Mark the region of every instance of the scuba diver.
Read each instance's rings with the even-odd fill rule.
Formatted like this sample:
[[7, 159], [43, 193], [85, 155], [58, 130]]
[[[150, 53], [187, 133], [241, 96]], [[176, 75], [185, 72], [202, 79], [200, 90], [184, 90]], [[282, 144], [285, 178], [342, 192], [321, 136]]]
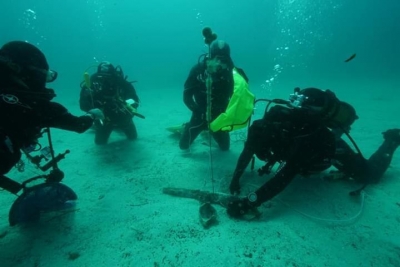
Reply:
[[[87, 114], [79, 117], [72, 115], [62, 104], [50, 101], [56, 96], [54, 90], [47, 88], [46, 83], [53, 82], [57, 77], [57, 72], [50, 70], [45, 55], [34, 45], [21, 41], [13, 41], [3, 45], [0, 49], [0, 83], [1, 89], [0, 100], [0, 136], [1, 140], [0, 149], [0, 188], [14, 194], [27, 190], [26, 183], [20, 183], [5, 176], [13, 167], [21, 162], [22, 152], [31, 160], [35, 159], [36, 165], [40, 164], [40, 159], [31, 157], [30, 153], [40, 146], [38, 140], [43, 134], [44, 128], [50, 137], [49, 128], [56, 128], [79, 133], [83, 133], [91, 127], [95, 119], [103, 119], [102, 111], [96, 109], [88, 110]], [[52, 160], [41, 169], [45, 171], [51, 168], [54, 175], [48, 177], [45, 182], [60, 182], [64, 175], [57, 167], [57, 162], [63, 158], [65, 154], [61, 154], [55, 157], [51, 145]], [[36, 191], [32, 188], [31, 192], [37, 193], [35, 200], [39, 203], [41, 199], [39, 192], [43, 189], [58, 186], [54, 184], [43, 186]], [[20, 199], [15, 209], [21, 208], [24, 200]], [[57, 192], [61, 194], [66, 192], [66, 187]], [[16, 217], [10, 219], [10, 223], [17, 221]], [[57, 194], [52, 196], [57, 200]]]
[[97, 72], [90, 76], [86, 71], [84, 75], [85, 80], [81, 83], [80, 102], [80, 106], [81, 110], [86, 111], [95, 108], [102, 110], [105, 116], [105, 120], [97, 120], [95, 123], [95, 143], [98, 145], [106, 144], [113, 130], [118, 129], [123, 131], [129, 140], [134, 140], [138, 137], [136, 127], [132, 120], [135, 115], [143, 119], [144, 116], [136, 112], [140, 102], [136, 91], [131, 82], [127, 82], [127, 76], [124, 76], [123, 70], [120, 66], [114, 67], [110, 62], [101, 62], [97, 68]]
[[[184, 84], [183, 100], [185, 104], [192, 113], [190, 121], [184, 124], [180, 141], [180, 149], [184, 150], [188, 149], [193, 142], [202, 131], [210, 129], [214, 139], [218, 144], [220, 149], [224, 151], [229, 150], [230, 146], [230, 137], [229, 132], [238, 126], [246, 127], [252, 111], [254, 101], [254, 97], [248, 90], [248, 78], [242, 69], [235, 67], [230, 55], [230, 48], [229, 44], [221, 40], [217, 40], [217, 35], [210, 30], [207, 26], [203, 31], [205, 42], [209, 47], [209, 53], [200, 56], [198, 63], [192, 68], [187, 79]], [[235, 91], [237, 80], [240, 84], [238, 90], [242, 94], [246, 94], [247, 98], [242, 98], [250, 103], [250, 109], [246, 114], [242, 113], [240, 118], [245, 117], [242, 122], [234, 122], [235, 112], [225, 113], [230, 106], [237, 106], [238, 97], [235, 97], [235, 103], [229, 103]]]
[[[278, 104], [268, 110], [268, 106], [263, 118], [259, 120], [254, 121], [249, 129], [247, 140], [239, 158], [230, 185], [230, 193], [236, 195], [240, 194], [240, 178], [248, 165], [253, 160], [254, 165], [254, 154], [261, 160], [266, 161], [266, 165], [258, 170], [260, 175], [269, 174], [276, 162], [280, 164], [272, 178], [254, 192], [250, 193], [247, 197], [235, 199], [228, 204], [227, 211], [231, 217], [239, 218], [251, 211], [255, 211], [258, 206], [279, 194], [293, 180], [296, 175], [307, 175], [324, 171], [332, 166], [336, 168], [341, 177], [351, 179], [364, 184], [361, 188], [350, 193], [350, 195], [358, 195], [367, 184], [377, 183], [390, 165], [394, 152], [400, 144], [400, 129], [391, 129], [383, 132], [384, 142], [369, 159], [365, 159], [349, 134], [350, 128], [354, 121], [358, 118], [353, 107], [347, 103], [339, 100], [332, 91], [313, 88], [300, 89], [296, 88], [289, 101], [277, 99], [268, 102]], [[356, 148], [355, 152], [342, 138], [343, 133], [347, 135], [353, 143]]]

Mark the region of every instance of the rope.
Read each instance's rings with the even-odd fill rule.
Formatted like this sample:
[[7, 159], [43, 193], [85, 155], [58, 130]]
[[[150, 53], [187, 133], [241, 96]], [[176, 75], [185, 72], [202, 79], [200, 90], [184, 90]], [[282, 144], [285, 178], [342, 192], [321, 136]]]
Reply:
[[207, 119], [209, 135], [208, 136], [209, 156], [210, 177], [212, 185], [212, 192], [215, 193], [215, 189], [214, 172], [213, 163], [212, 144], [212, 136], [210, 128], [211, 118], [211, 86], [212, 82], [211, 77], [208, 77], [206, 81], [207, 89], [207, 106], [206, 119]]
[[[208, 125], [209, 136], [208, 140], [209, 150], [209, 159], [210, 165], [209, 163], [210, 171], [210, 177], [212, 185], [212, 192], [215, 193], [215, 186], [214, 173], [213, 164], [212, 143], [212, 136], [210, 128], [211, 118], [212, 118], [211, 114], [212, 106], [212, 99], [211, 95], [212, 85], [212, 79], [209, 73], [208, 72], [208, 76], [206, 80], [207, 96], [207, 105], [206, 118]], [[211, 49], [209, 45], [209, 59], [211, 56]]]
[[[325, 222], [336, 223], [349, 223], [355, 221], [362, 213], [364, 209], [365, 199], [365, 192], [361, 190], [360, 198], [361, 202], [359, 211], [356, 214], [349, 218], [341, 219], [332, 219], [316, 217], [296, 209], [278, 197], [274, 198], [278, 201], [287, 207], [307, 218], [314, 220]], [[247, 184], [248, 186], [258, 188], [259, 186], [252, 184]]]
[[212, 136], [213, 135], [209, 134], [209, 151], [210, 173], [210, 177], [212, 184], [212, 192], [215, 193], [215, 185], [214, 174], [213, 157], [211, 143]]
[[296, 212], [310, 219], [319, 221], [335, 223], [347, 223], [355, 221], [362, 213], [364, 209], [365, 196], [365, 192], [363, 190], [360, 195], [361, 200], [360, 207], [359, 211], [356, 214], [349, 218], [343, 219], [331, 219], [315, 217], [306, 213], [296, 209], [291, 206], [285, 202], [278, 198], [276, 199], [279, 201], [283, 204], [289, 208], [290, 208]]

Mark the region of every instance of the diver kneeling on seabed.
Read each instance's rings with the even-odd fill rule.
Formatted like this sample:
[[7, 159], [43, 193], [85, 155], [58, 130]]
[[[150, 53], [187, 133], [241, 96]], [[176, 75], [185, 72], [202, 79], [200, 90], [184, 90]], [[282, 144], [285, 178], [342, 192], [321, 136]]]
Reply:
[[80, 85], [81, 89], [79, 102], [81, 110], [86, 111], [96, 108], [100, 109], [104, 113], [105, 119], [95, 121], [95, 144], [100, 145], [106, 144], [111, 134], [115, 130], [120, 130], [125, 134], [128, 140], [133, 140], [137, 139], [137, 130], [133, 120], [134, 116], [144, 119], [144, 116], [137, 112], [140, 104], [139, 98], [133, 84], [135, 82], [129, 82], [127, 77], [120, 66], [115, 66], [109, 62], [101, 62], [97, 67], [97, 71], [90, 76], [86, 70], [84, 74], [84, 80]]
[[[69, 206], [70, 202], [76, 200], [77, 196], [72, 189], [61, 183], [64, 173], [59, 169], [57, 164], [69, 151], [55, 156], [50, 135], [50, 128], [54, 128], [81, 133], [89, 129], [95, 120], [103, 119], [104, 117], [101, 111], [97, 109], [88, 110], [87, 114], [79, 117], [73, 115], [61, 104], [51, 101], [55, 96], [54, 90], [47, 88], [46, 84], [54, 81], [57, 77], [57, 72], [50, 70], [45, 56], [38, 48], [26, 42], [18, 41], [6, 43], [0, 50], [0, 115], [0, 176], [0, 187], [13, 194], [22, 193], [13, 204], [9, 213], [9, 225], [14, 225], [25, 222], [38, 220], [41, 213], [58, 210]], [[37, 176], [20, 183], [5, 176], [14, 166], [20, 171], [24, 171], [24, 165], [21, 159], [22, 153], [43, 172], [50, 170], [50, 174]], [[43, 154], [37, 157], [30, 154], [42, 149], [38, 141], [42, 134], [48, 134], [49, 147], [42, 150]], [[44, 183], [28, 187], [28, 183], [44, 178]], [[42, 159], [49, 160], [46, 164], [41, 166]]]
[[236, 67], [231, 57], [230, 47], [228, 43], [221, 40], [217, 40], [217, 36], [209, 27], [203, 28], [203, 35], [205, 43], [209, 47], [209, 52], [200, 56], [197, 63], [191, 69], [189, 75], [184, 84], [183, 101], [192, 114], [189, 122], [177, 126], [166, 128], [171, 132], [180, 134], [180, 141], [179, 145], [182, 150], [187, 150], [200, 133], [208, 130], [218, 145], [220, 149], [224, 151], [229, 150], [230, 146], [230, 132], [239, 129], [247, 127], [250, 118], [254, 107], [254, 95], [249, 91], [248, 79], [243, 69]]

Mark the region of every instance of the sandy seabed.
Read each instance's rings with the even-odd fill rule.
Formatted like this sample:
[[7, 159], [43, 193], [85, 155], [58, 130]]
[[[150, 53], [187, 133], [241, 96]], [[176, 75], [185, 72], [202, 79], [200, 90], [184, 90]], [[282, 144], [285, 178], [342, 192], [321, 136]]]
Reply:
[[[54, 146], [58, 153], [70, 148], [71, 152], [59, 165], [65, 173], [64, 183], [76, 191], [80, 199], [75, 210], [45, 217], [35, 225], [8, 227], [8, 210], [16, 197], [3, 191], [0, 195], [0, 265], [5, 267], [24, 266], [191, 266], [330, 266], [400, 266], [400, 196], [400, 151], [394, 156], [391, 168], [387, 172], [381, 183], [366, 188], [364, 197], [351, 197], [347, 194], [360, 186], [349, 182], [334, 182], [323, 180], [322, 176], [305, 178], [299, 177], [280, 195], [260, 208], [262, 215], [257, 221], [238, 221], [228, 218], [223, 207], [214, 205], [218, 212], [218, 224], [205, 230], [199, 222], [199, 204], [196, 200], [173, 197], [162, 193], [162, 187], [179, 187], [228, 193], [228, 186], [238, 157], [243, 145], [244, 131], [231, 133], [231, 151], [222, 153], [214, 144], [212, 148], [212, 176], [210, 169], [210, 157], [209, 148], [201, 136], [196, 140], [189, 153], [183, 153], [178, 146], [178, 139], [166, 131], [166, 127], [182, 123], [189, 119], [190, 114], [181, 102], [180, 88], [157, 91], [156, 99], [153, 92], [140, 92], [143, 104], [139, 110], [146, 116], [145, 120], [134, 118], [139, 134], [138, 140], [129, 143], [120, 133], [113, 133], [108, 146], [95, 146], [93, 130], [81, 135], [53, 129]], [[398, 116], [399, 84], [390, 83], [382, 90], [382, 83], [354, 81], [351, 93], [348, 82], [342, 89], [340, 82], [335, 88], [339, 97], [353, 104], [358, 111], [360, 118], [355, 124], [351, 134], [366, 157], [370, 156], [382, 141], [381, 132], [389, 128], [400, 127]], [[244, 195], [262, 183], [269, 177], [259, 177], [256, 172], [247, 171], [242, 179]], [[8, 175], [20, 181], [39, 173], [34, 167], [27, 167], [24, 173], [13, 172]], [[69, 107], [74, 114], [81, 114], [75, 100], [56, 99]], [[281, 97], [291, 92], [287, 87], [280, 86], [273, 91], [272, 97]], [[256, 161], [256, 169], [264, 164]], [[261, 109], [256, 111], [255, 120]]]

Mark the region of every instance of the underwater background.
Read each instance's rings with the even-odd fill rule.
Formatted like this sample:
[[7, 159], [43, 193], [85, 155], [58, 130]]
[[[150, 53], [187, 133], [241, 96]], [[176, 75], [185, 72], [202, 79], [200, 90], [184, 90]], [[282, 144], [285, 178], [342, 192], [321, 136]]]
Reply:
[[[76, 80], [81, 79], [82, 71], [94, 63], [106, 60], [119, 63], [129, 75], [149, 87], [166, 86], [181, 86], [190, 67], [199, 55], [207, 50], [202, 40], [201, 30], [206, 26], [210, 27], [223, 39], [230, 43], [234, 62], [246, 70], [254, 88], [272, 85], [280, 81], [295, 80], [311, 82], [326, 79], [342, 80], [366, 78], [388, 80], [398, 78], [400, 67], [398, 63], [400, 56], [399, 18], [400, 2], [393, 0], [376, 1], [338, 0], [255, 0], [248, 3], [224, 0], [212, 1], [207, 0], [192, 2], [183, 0], [163, 1], [94, 1], [62, 0], [42, 1], [2, 1], [1, 8], [3, 14], [0, 19], [1, 43], [11, 40], [25, 40], [37, 45], [45, 52], [52, 68], [58, 70], [61, 75], [57, 85], [61, 95], [78, 91]], [[357, 60], [347, 65], [342, 62], [353, 53], [357, 53]]]
[[[230, 152], [224, 154], [213, 148], [213, 172], [217, 185], [210, 180], [209, 148], [198, 138], [190, 155], [182, 155], [176, 138], [170, 136], [164, 128], [186, 122], [191, 115], [182, 102], [183, 83], [199, 56], [207, 51], [201, 31], [207, 25], [231, 46], [232, 59], [238, 67], [243, 68], [250, 80], [250, 90], [259, 98], [287, 98], [295, 87], [314, 87], [333, 90], [339, 98], [354, 105], [360, 118], [353, 127], [352, 135], [367, 158], [382, 142], [381, 132], [389, 128], [399, 128], [400, 70], [400, 1], [396, 0], [252, 0], [248, 1], [208, 0], [199, 1], [177, 0], [164, 1], [58, 0], [3, 0], [0, 4], [0, 45], [13, 40], [24, 40], [36, 45], [44, 52], [52, 69], [58, 71], [59, 77], [51, 86], [58, 93], [55, 99], [77, 115], [84, 114], [79, 108], [79, 93], [84, 71], [102, 61], [109, 61], [122, 67], [129, 80], [137, 80], [135, 87], [141, 100], [140, 112], [146, 115], [146, 120], [135, 119], [140, 139], [132, 143], [123, 142], [124, 137], [113, 134], [110, 144], [101, 148], [95, 146], [93, 132], [78, 134], [54, 130], [54, 143], [57, 153], [69, 148], [71, 152], [60, 165], [66, 176], [63, 182], [75, 190], [79, 197], [78, 211], [25, 228], [7, 226], [8, 211], [16, 196], [0, 191], [0, 266], [24, 266], [342, 266], [400, 266], [400, 195], [400, 152], [396, 154], [381, 184], [367, 188], [365, 199], [350, 200], [347, 193], [358, 186], [340, 183], [328, 184], [320, 179], [312, 182], [298, 179], [264, 210], [262, 218], [255, 222], [240, 222], [229, 219], [223, 207], [218, 207], [219, 224], [205, 231], [198, 222], [198, 201], [165, 196], [160, 190], [166, 186], [208, 190], [215, 188], [220, 192], [228, 193], [228, 186], [245, 138], [245, 132], [233, 132]], [[25, 173], [12, 172], [9, 176], [21, 181], [39, 172], [33, 167], [28, 167]], [[265, 181], [248, 173], [244, 177], [249, 180], [248, 190], [254, 189], [253, 184], [261, 184]], [[257, 107], [253, 120], [261, 116], [263, 108]], [[354, 53], [355, 59], [345, 62]]]

